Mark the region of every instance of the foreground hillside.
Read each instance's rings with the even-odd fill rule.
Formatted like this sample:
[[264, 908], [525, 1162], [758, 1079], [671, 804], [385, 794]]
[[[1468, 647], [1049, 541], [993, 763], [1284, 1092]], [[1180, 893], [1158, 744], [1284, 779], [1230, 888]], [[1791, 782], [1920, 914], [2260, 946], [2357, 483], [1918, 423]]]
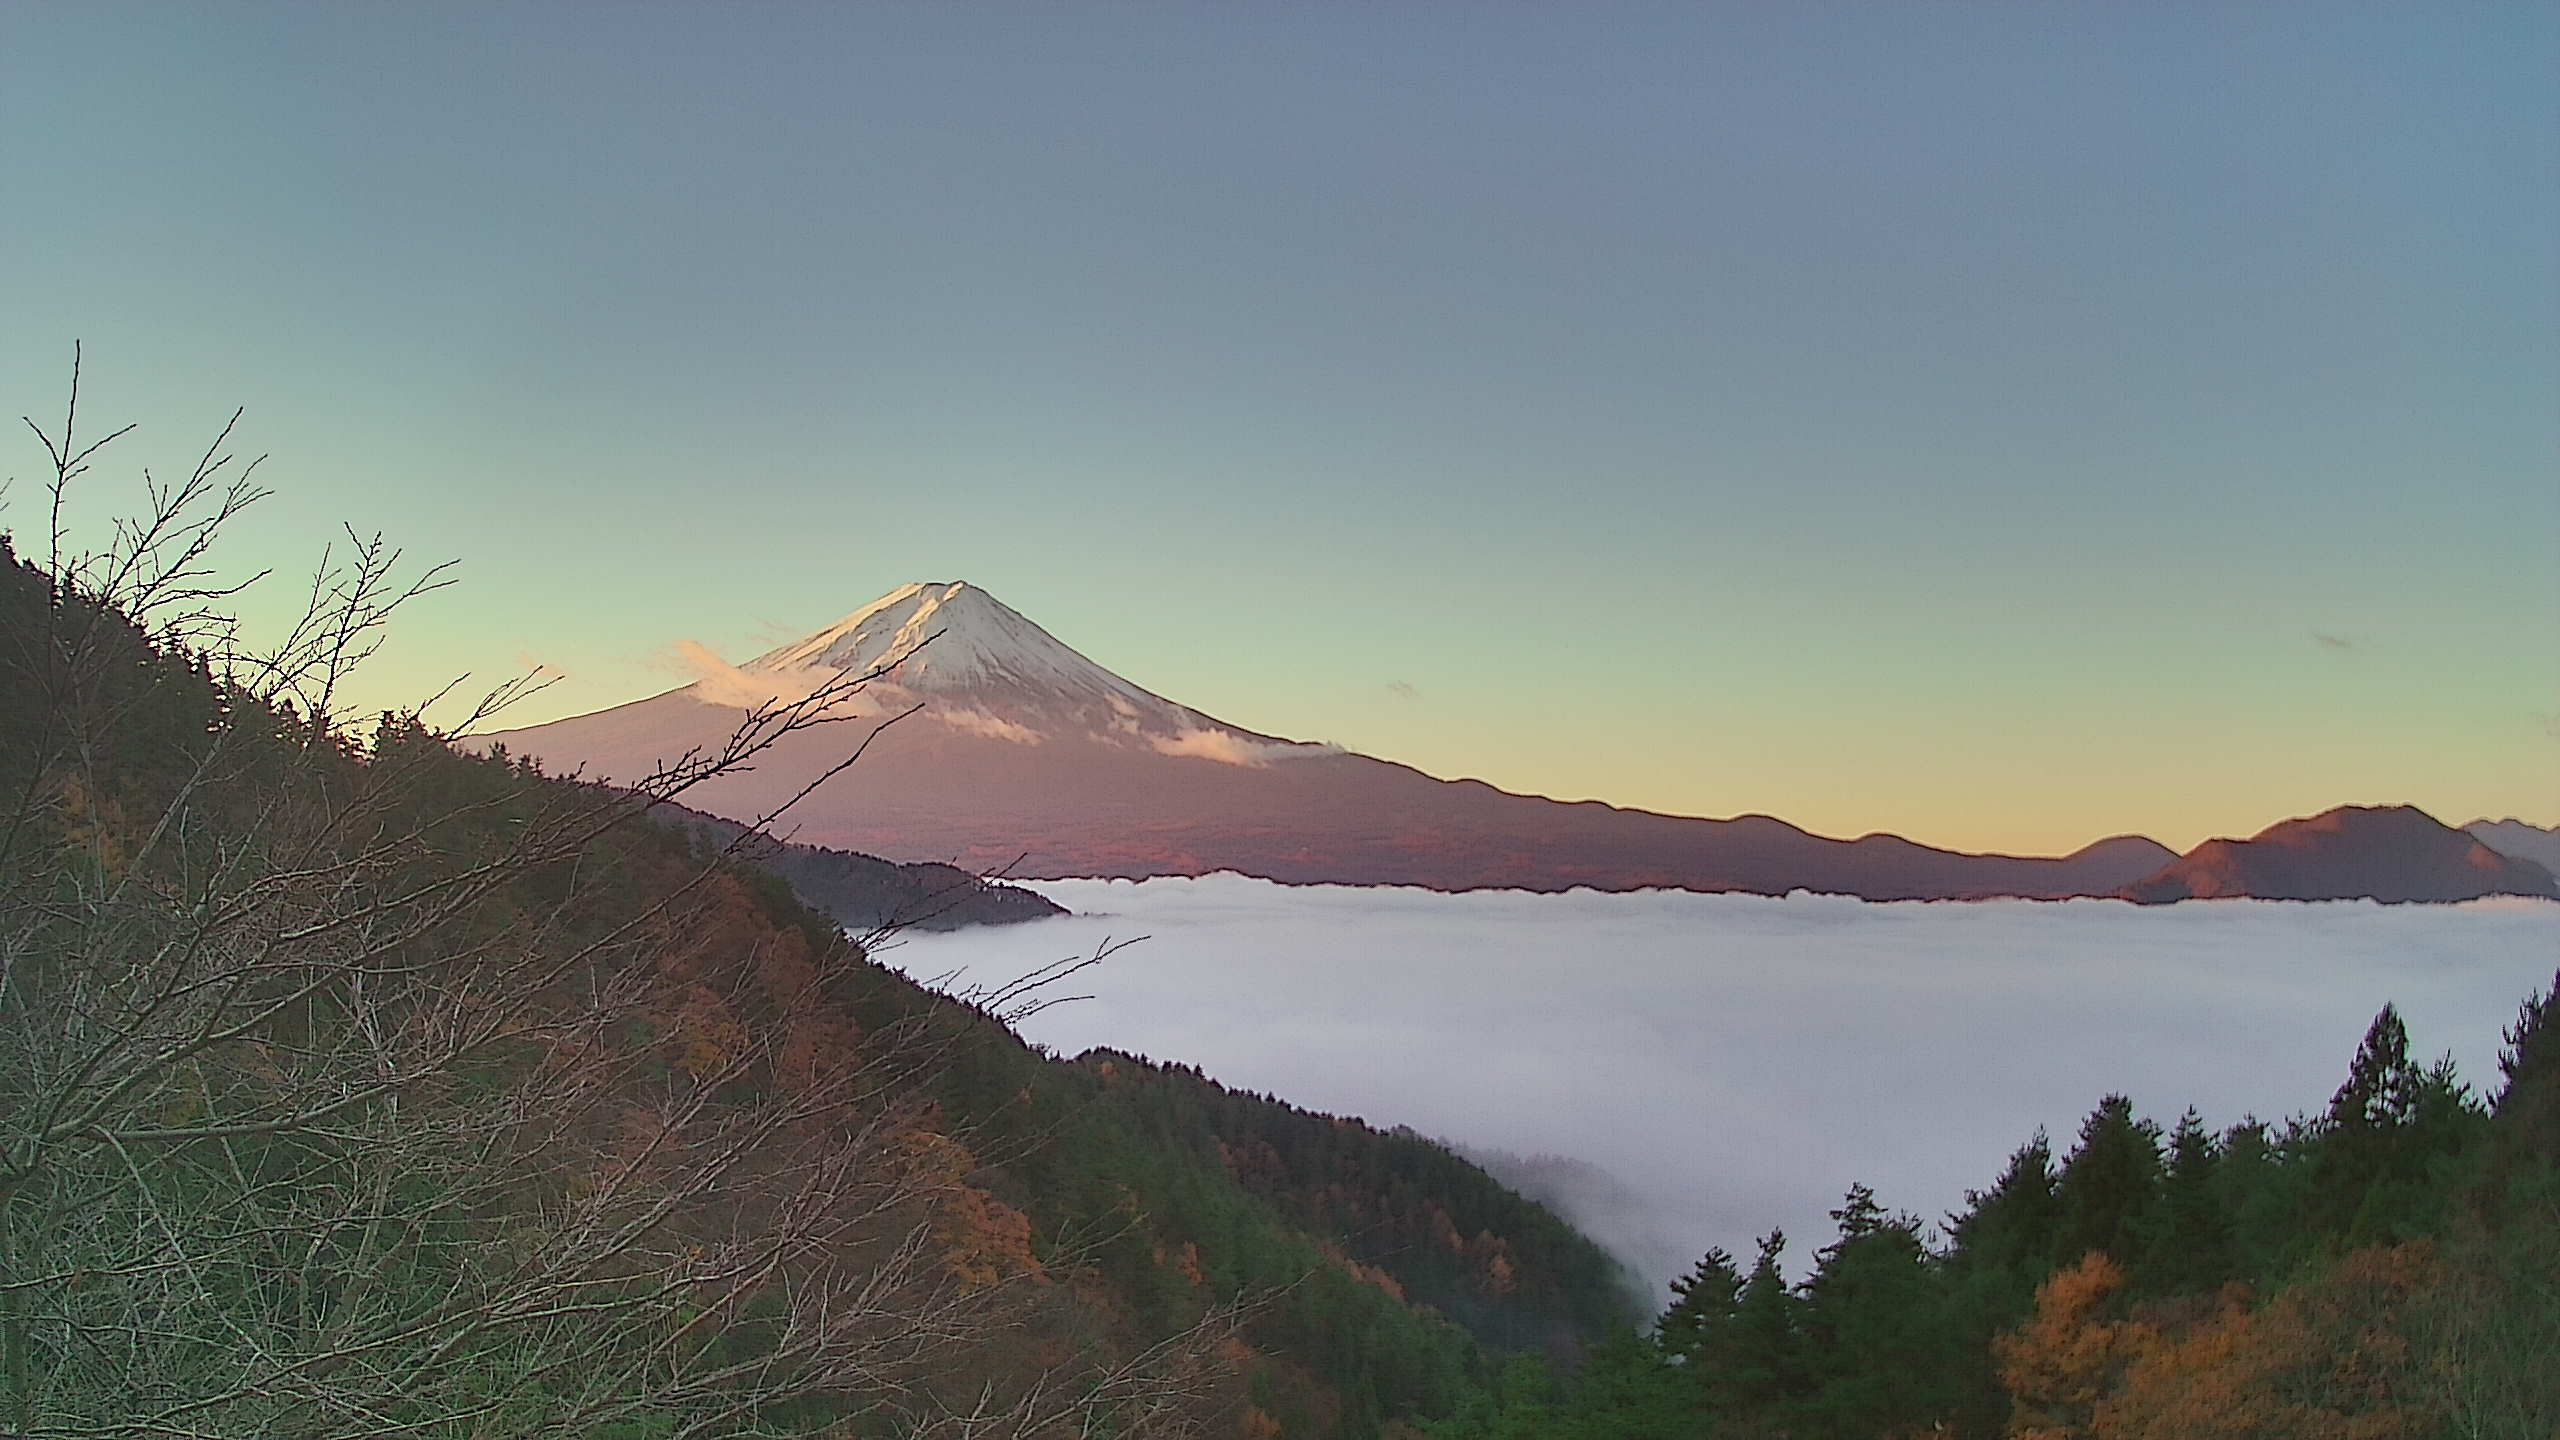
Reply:
[[330, 720], [331, 685], [385, 611], [371, 557], [337, 581], [306, 642], [265, 658], [180, 647], [202, 593], [140, 546], [63, 583], [0, 545], [0, 1119], [0, 1429], [33, 1435], [359, 1437], [1209, 1434], [1367, 1436], [1459, 1413], [1485, 1396], [1489, 1345], [1568, 1353], [1615, 1317], [1614, 1272], [1589, 1243], [1441, 1150], [1140, 1066], [1054, 1060], [1022, 1044], [1000, 1020], [1040, 1001], [1038, 981], [954, 999], [918, 990], [700, 827], [650, 825], [645, 812], [812, 720], [787, 709], [707, 761], [619, 789], [547, 778], [526, 761], [459, 755], [413, 719], [387, 716], [358, 737]]

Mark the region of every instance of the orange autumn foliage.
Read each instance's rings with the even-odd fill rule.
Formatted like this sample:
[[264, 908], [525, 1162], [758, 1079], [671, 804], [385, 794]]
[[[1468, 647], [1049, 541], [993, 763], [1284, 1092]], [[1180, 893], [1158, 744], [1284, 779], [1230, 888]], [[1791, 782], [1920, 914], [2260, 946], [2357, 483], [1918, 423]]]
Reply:
[[990, 1287], [1013, 1275], [1040, 1275], [1041, 1267], [1034, 1251], [1029, 1216], [976, 1187], [963, 1186], [953, 1193], [936, 1233], [946, 1242], [945, 1260], [953, 1274], [972, 1290]]
[[705, 985], [692, 986], [674, 1020], [675, 1064], [698, 1081], [719, 1073], [748, 1048], [748, 1035], [745, 1027], [718, 994]]
[[1475, 1282], [1484, 1294], [1496, 1298], [1507, 1296], [1517, 1288], [1517, 1271], [1506, 1240], [1487, 1231], [1481, 1231], [1466, 1247], [1466, 1253], [1476, 1267]]
[[2095, 1420], [2098, 1408], [2132, 1358], [2152, 1342], [2147, 1327], [2104, 1317], [2127, 1279], [2123, 1268], [2102, 1252], [2092, 1252], [2072, 1267], [2056, 1272], [2038, 1290], [2035, 1312], [2021, 1329], [1992, 1342], [1998, 1377], [2012, 1399], [2011, 1440], [2088, 1440], [2096, 1435]]
[[109, 881], [123, 877], [132, 839], [131, 827], [113, 796], [95, 797], [79, 776], [67, 777], [61, 782], [56, 802], [65, 845], [87, 854]]
[[2011, 1440], [2418, 1440], [2441, 1433], [2443, 1418], [2423, 1401], [2425, 1377], [2403, 1328], [2418, 1298], [2443, 1282], [2443, 1267], [2432, 1246], [2419, 1244], [2354, 1251], [2319, 1276], [2286, 1288], [2257, 1306], [2243, 1286], [2229, 1286], [2201, 1312], [2179, 1317], [2160, 1310], [2120, 1315], [2124, 1271], [2097, 1253], [2045, 1283], [2029, 1323], [1993, 1344], [2001, 1381], [2012, 1398]]
[[901, 1137], [913, 1178], [940, 1193], [934, 1220], [934, 1236], [941, 1246], [945, 1268], [969, 1289], [984, 1289], [1015, 1275], [1041, 1278], [1044, 1270], [1034, 1248], [1032, 1222], [1024, 1212], [968, 1182], [979, 1162], [961, 1141], [937, 1131], [918, 1128]]
[[1318, 1241], [1318, 1248], [1325, 1257], [1355, 1281], [1371, 1286], [1401, 1302], [1405, 1299], [1405, 1292], [1400, 1282], [1386, 1270], [1366, 1265], [1353, 1258], [1339, 1244], [1329, 1240]]

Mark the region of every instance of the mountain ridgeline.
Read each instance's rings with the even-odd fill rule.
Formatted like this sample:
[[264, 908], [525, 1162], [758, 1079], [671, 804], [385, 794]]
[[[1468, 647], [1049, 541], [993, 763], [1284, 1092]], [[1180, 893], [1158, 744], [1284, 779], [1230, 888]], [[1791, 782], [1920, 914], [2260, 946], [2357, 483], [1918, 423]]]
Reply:
[[2463, 827], [2466, 832], [2500, 854], [2531, 862], [2560, 876], [2560, 826], [2539, 827], [2514, 818], [2493, 821], [2483, 818]]
[[2310, 900], [2368, 898], [2390, 903], [2465, 901], [2498, 893], [2560, 899], [2560, 884], [2541, 863], [2502, 852], [2474, 833], [2449, 828], [2415, 807], [2342, 807], [2311, 817], [2280, 822], [2245, 840], [2210, 839], [2157, 873], [2126, 888], [2125, 896], [2142, 903], [2237, 897]]
[[[859, 708], [877, 717], [923, 707], [879, 735], [861, 763], [829, 782], [795, 812], [802, 837], [821, 844], [1037, 878], [1193, 875], [1227, 869], [1287, 882], [1619, 890], [1657, 886], [1779, 894], [1799, 887], [1885, 899], [2108, 894], [2176, 858], [2151, 840], [2122, 836], [2058, 858], [1960, 854], [1885, 835], [1832, 841], [1765, 815], [1709, 820], [1508, 793], [1477, 780], [1440, 781], [1408, 766], [1247, 730], [1166, 699], [1103, 669], [976, 586], [953, 583], [907, 585], [802, 640], [689, 686], [607, 711], [491, 736], [510, 750], [608, 779], [635, 779], [727, 733], [742, 706], [802, 693], [838, 673], [881, 674]], [[696, 803], [724, 815], [759, 814], [841, 759], [843, 738], [818, 731], [786, 743], [758, 770], [704, 786]]]
[[[1533, 890], [1673, 888], [1779, 894], [1801, 889], [1877, 900], [2120, 897], [2151, 901], [2234, 896], [2425, 901], [2558, 893], [2546, 868], [2474, 843], [2412, 810], [2339, 810], [2240, 841], [2211, 841], [2186, 857], [2142, 836], [2115, 836], [2057, 858], [1961, 853], [1886, 834], [1833, 840], [1764, 814], [1713, 820], [1506, 792], [1477, 779], [1441, 780], [1399, 763], [1251, 731], [1159, 696], [1094, 663], [982, 590], [962, 582], [906, 585], [803, 639], [673, 691], [596, 713], [498, 734], [491, 740], [551, 766], [629, 782], [726, 735], [744, 707], [803, 695], [840, 675], [877, 676], [851, 710], [875, 722], [917, 708], [875, 737], [863, 763], [830, 780], [795, 811], [801, 836], [817, 844], [1031, 878], [1138, 878], [1229, 870], [1284, 882]], [[784, 741], [758, 769], [703, 785], [695, 803], [727, 816], [762, 814], [843, 758], [844, 737], [816, 730]]]
[[721, 823], [650, 824], [683, 783], [647, 792], [547, 776], [524, 758], [466, 755], [402, 715], [354, 734], [312, 713], [311, 671], [209, 661], [144, 632], [113, 601], [20, 563], [0, 544], [0, 958], [0, 1432], [100, 1435], [599, 1437], [1122, 1434], [1370, 1437], [1452, 1416], [1481, 1399], [1505, 1350], [1571, 1353], [1624, 1319], [1615, 1267], [1585, 1239], [1444, 1150], [1122, 1057], [1050, 1058], [1002, 1023], [1037, 987], [940, 996], [883, 967], [793, 893], [866, 868], [855, 858], [776, 852], [797, 882], [724, 853]]

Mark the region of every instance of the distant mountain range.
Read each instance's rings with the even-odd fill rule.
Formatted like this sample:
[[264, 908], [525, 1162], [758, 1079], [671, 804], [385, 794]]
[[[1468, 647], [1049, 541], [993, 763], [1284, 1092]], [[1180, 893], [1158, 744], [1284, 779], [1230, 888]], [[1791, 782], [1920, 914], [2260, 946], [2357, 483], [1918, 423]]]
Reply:
[[[729, 735], [747, 704], [803, 694], [836, 675], [886, 671], [857, 702], [870, 719], [922, 706], [791, 812], [798, 839], [833, 848], [1029, 878], [1189, 876], [1227, 870], [1288, 882], [1540, 890], [1669, 888], [1783, 894], [1796, 888], [1882, 900], [2119, 895], [2184, 862], [2147, 837], [2117, 835], [2058, 858], [1963, 853], [1880, 833], [1849, 840], [1821, 837], [1769, 815], [1706, 819], [1506, 792], [1477, 779], [1441, 780], [1406, 765], [1248, 730], [1160, 696], [1096, 664], [982, 590], [965, 583], [908, 584], [801, 640], [678, 689], [600, 712], [484, 738], [553, 767], [626, 783]], [[687, 797], [729, 817], [765, 813], [840, 759], [868, 723], [792, 735], [747, 773], [725, 777]]]
[[2478, 819], [2462, 828], [2492, 850], [2511, 857], [2532, 862], [2560, 876], [2560, 827], [2538, 827], [2516, 819], [2496, 820]]

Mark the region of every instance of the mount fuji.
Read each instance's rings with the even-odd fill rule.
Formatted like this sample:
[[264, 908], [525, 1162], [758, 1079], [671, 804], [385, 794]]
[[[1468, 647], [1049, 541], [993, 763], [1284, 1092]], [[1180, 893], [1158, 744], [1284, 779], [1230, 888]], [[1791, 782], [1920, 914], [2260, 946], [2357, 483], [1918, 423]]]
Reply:
[[738, 819], [766, 812], [837, 761], [876, 720], [916, 706], [916, 714], [884, 729], [861, 760], [802, 801], [782, 828], [802, 842], [1029, 878], [1188, 876], [1226, 869], [1285, 882], [1546, 890], [1666, 888], [1780, 894], [1799, 888], [1879, 899], [2107, 895], [2159, 869], [2177, 856], [2145, 837], [2116, 837], [2055, 858], [1957, 853], [1878, 833], [1850, 841], [1820, 837], [1767, 815], [1712, 820], [1511, 793], [1474, 779], [1442, 780], [1396, 762], [1252, 731], [1162, 697], [1097, 665], [985, 591], [966, 583], [907, 584], [805, 638], [667, 693], [588, 715], [480, 738], [553, 768], [629, 783], [693, 748], [714, 749], [752, 704], [803, 696], [844, 674], [882, 673], [854, 702], [859, 720], [790, 735], [749, 770], [688, 793], [687, 802]]

